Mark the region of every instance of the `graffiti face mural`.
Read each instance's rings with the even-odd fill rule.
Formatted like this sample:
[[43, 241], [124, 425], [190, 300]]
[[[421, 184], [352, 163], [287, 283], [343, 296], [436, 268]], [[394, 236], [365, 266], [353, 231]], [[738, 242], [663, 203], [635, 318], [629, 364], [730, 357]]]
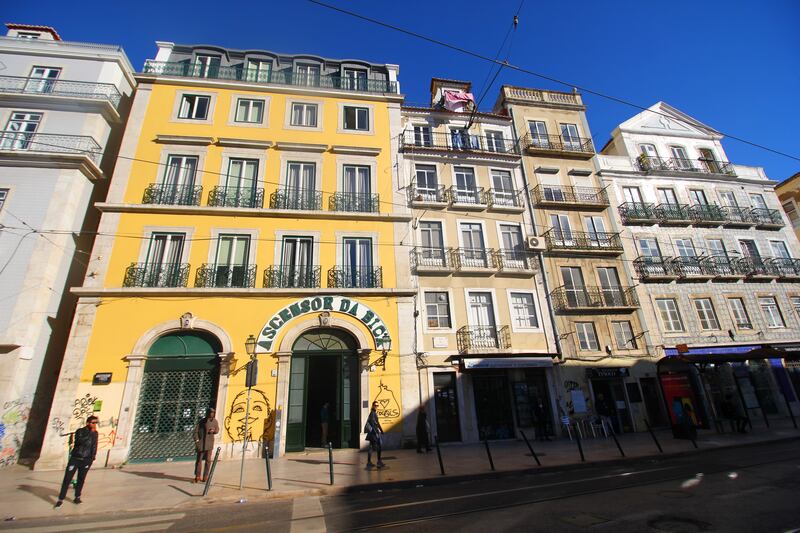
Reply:
[[268, 399], [262, 390], [252, 389], [250, 401], [249, 419], [247, 415], [247, 390], [240, 391], [234, 399], [229, 412], [224, 421], [225, 429], [229, 438], [235, 442], [243, 441], [245, 437], [245, 420], [247, 420], [247, 441], [269, 439], [274, 423], [274, 417]]

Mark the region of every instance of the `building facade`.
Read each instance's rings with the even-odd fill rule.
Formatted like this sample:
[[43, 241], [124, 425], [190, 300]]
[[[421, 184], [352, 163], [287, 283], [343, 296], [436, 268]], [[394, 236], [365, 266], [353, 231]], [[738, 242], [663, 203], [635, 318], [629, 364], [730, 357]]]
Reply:
[[542, 241], [549, 305], [554, 315], [561, 356], [556, 368], [558, 414], [565, 422], [605, 414], [617, 432], [643, 430], [645, 418], [660, 424], [662, 409], [646, 328], [640, 314], [639, 303], [624, 256], [623, 240], [617, 228], [607, 193], [596, 174], [593, 161], [595, 151], [580, 94], [503, 86], [494, 109], [511, 117], [522, 155], [522, 168], [531, 203], [536, 233]]
[[556, 415], [552, 408], [553, 387], [552, 358], [555, 353], [554, 333], [547, 307], [538, 253], [530, 249], [528, 237], [534, 235], [512, 122], [507, 116], [476, 111], [469, 82], [433, 78], [431, 85], [431, 103], [402, 107], [401, 177], [412, 213], [410, 261], [414, 283], [418, 288], [415, 333], [421, 399], [430, 414], [431, 426], [441, 442], [472, 442], [480, 440], [517, 438], [520, 430], [535, 431], [535, 413], [542, 405], [549, 429]]
[[[400, 101], [396, 65], [158, 42], [158, 54], [144, 66], [107, 201], [99, 205], [102, 220], [74, 320], [51, 416], [74, 427], [73, 402], [92, 402], [101, 420], [101, 454], [105, 462], [168, 460], [193, 455], [193, 443], [185, 436], [209, 406], [215, 406], [223, 431], [218, 441], [224, 457], [262, 453], [267, 445], [275, 454], [322, 446], [325, 439], [337, 447], [358, 447], [370, 404], [377, 400], [388, 446], [414, 436], [406, 411], [417, 390], [411, 339], [414, 291], [408, 282], [408, 252], [401, 244], [411, 217], [392, 162], [400, 127]], [[38, 467], [47, 468], [63, 464], [66, 441], [50, 431]], [[329, 428], [324, 440], [321, 419], [323, 404], [328, 403]], [[247, 371], [251, 358], [259, 361], [257, 372]]]
[[0, 60], [4, 68], [0, 80], [0, 245], [0, 391], [0, 427], [0, 464], [7, 465], [37, 453], [41, 443], [76, 301], [68, 288], [81, 284], [99, 218], [91, 205], [105, 196], [135, 84], [130, 63], [121, 47], [63, 41], [53, 28], [9, 23], [6, 37], [0, 37]]
[[796, 235], [800, 239], [800, 171], [777, 185], [775, 189], [783, 209], [792, 225]]
[[729, 164], [718, 132], [661, 101], [619, 125], [597, 159], [602, 185], [607, 188], [618, 223], [625, 227], [623, 243], [627, 257], [633, 260], [639, 297], [653, 344], [663, 358], [659, 363], [664, 400], [673, 425], [687, 417], [707, 428], [721, 417], [722, 403], [731, 400], [754, 422], [787, 415], [790, 407], [797, 411], [797, 394], [800, 378], [792, 360], [800, 346], [800, 246], [775, 193], [775, 182], [768, 179], [762, 168]]

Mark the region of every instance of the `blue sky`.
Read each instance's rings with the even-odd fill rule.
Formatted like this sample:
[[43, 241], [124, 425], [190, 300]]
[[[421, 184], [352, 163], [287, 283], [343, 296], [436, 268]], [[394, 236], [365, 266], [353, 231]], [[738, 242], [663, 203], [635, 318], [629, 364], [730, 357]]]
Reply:
[[[667, 2], [574, 0], [570, 2], [524, 1], [509, 58], [510, 63], [645, 106], [663, 100], [718, 130], [800, 157], [800, 141], [795, 129], [800, 119], [800, 30], [800, 3], [795, 0], [772, 0], [745, 2], [738, 0], [674, 1]], [[136, 69], [155, 54], [155, 40], [215, 44], [235, 48], [258, 48], [287, 53], [309, 53], [338, 58], [350, 57], [400, 65], [400, 84], [409, 102], [426, 102], [431, 76], [470, 80], [478, 94], [491, 66], [477, 59], [343, 15], [302, 0], [275, 0], [263, 2], [102, 2], [86, 0], [77, 4], [48, 0], [33, 3], [7, 2], [2, 11], [5, 22], [53, 25], [65, 40], [122, 44]], [[387, 2], [380, 0], [326, 0], [333, 4], [422, 33], [490, 57], [496, 55], [521, 0], [441, 2]], [[728, 139], [724, 143], [730, 161], [740, 164], [764, 166], [770, 178], [780, 181], [800, 170], [800, 162]], [[615, 126], [638, 111], [591, 95], [583, 95], [596, 145], [602, 146]], [[501, 83], [560, 90], [569, 88], [513, 71], [503, 69], [480, 108], [491, 108]]]

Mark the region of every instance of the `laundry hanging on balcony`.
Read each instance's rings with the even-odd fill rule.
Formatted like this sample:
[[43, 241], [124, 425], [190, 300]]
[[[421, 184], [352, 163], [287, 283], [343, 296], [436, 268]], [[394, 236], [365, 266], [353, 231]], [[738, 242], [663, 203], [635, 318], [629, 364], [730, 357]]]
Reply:
[[447, 90], [448, 91], [444, 91], [444, 106], [447, 110], [460, 113], [467, 112], [472, 112], [475, 108], [475, 103], [473, 94], [468, 92]]

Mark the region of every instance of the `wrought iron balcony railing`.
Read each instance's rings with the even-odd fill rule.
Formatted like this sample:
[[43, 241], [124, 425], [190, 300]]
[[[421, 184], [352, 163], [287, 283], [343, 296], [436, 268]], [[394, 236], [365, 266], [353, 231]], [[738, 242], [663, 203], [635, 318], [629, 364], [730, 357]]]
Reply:
[[690, 225], [693, 219], [690, 214], [688, 204], [661, 203], [655, 207], [654, 212], [656, 216], [661, 224], [670, 224], [674, 225], [683, 224]]
[[519, 149], [511, 139], [481, 136], [458, 130], [453, 130], [449, 133], [435, 132], [416, 132], [412, 130], [405, 130], [400, 138], [400, 147], [402, 151], [425, 150], [434, 150], [468, 152], [472, 152], [488, 154], [500, 154], [519, 155]]
[[728, 206], [722, 206], [721, 208], [726, 218], [724, 225], [729, 226], [751, 226], [755, 223], [749, 210], [743, 208]]
[[329, 207], [330, 211], [349, 212], [376, 213], [380, 212], [380, 196], [376, 193], [359, 193], [337, 192], [331, 195], [329, 199]]
[[445, 271], [452, 270], [452, 260], [450, 257], [453, 251], [449, 248], [427, 247], [414, 247], [411, 251], [411, 267], [417, 270], [423, 269], [428, 271], [433, 270], [438, 270]]
[[634, 160], [638, 169], [644, 171], [659, 171], [690, 172], [736, 176], [733, 165], [729, 162], [703, 159], [694, 160], [679, 158], [664, 158], [649, 156], [642, 154]]
[[715, 277], [714, 265], [706, 260], [708, 258], [698, 257], [689, 257], [679, 256], [672, 259], [674, 267], [681, 278], [700, 278], [709, 279]]
[[54, 96], [106, 100], [115, 107], [119, 105], [121, 98], [120, 92], [115, 85], [110, 84], [57, 79], [31, 78], [11, 76], [0, 76], [0, 93], [11, 94], [46, 94]]
[[209, 193], [208, 202], [208, 206], [219, 207], [258, 208], [262, 208], [264, 199], [264, 189], [249, 189], [234, 187], [230, 187], [216, 186]]
[[674, 279], [679, 276], [671, 257], [660, 257], [640, 256], [633, 262], [638, 278], [642, 280], [665, 280]]
[[725, 214], [718, 204], [697, 204], [689, 207], [689, 214], [692, 219], [694, 224], [713, 224], [715, 225], [724, 223], [727, 219]]
[[500, 271], [509, 272], [532, 272], [535, 267], [535, 260], [533, 255], [523, 250], [503, 249], [494, 251], [494, 264]]
[[455, 267], [460, 270], [465, 269], [491, 269], [495, 268], [493, 261], [493, 250], [485, 248], [458, 248], [452, 250], [452, 261]]
[[544, 234], [547, 245], [548, 251], [568, 251], [602, 253], [621, 253], [623, 250], [621, 238], [618, 233], [596, 232], [587, 232], [565, 231], [556, 229], [552, 229]]
[[409, 202], [416, 203], [447, 203], [447, 198], [445, 186], [423, 187], [418, 186], [416, 181], [412, 181], [411, 186], [407, 189]]
[[199, 206], [202, 192], [202, 186], [192, 185], [180, 185], [156, 183], [148, 185], [144, 192], [142, 204], [169, 205]]
[[656, 213], [654, 204], [650, 203], [634, 202], [627, 202], [618, 206], [618, 210], [624, 224], [653, 224], [660, 221], [660, 217]]
[[553, 290], [551, 294], [554, 310], [564, 312], [573, 311], [627, 309], [637, 308], [639, 304], [635, 291], [633, 287], [614, 287], [608, 288], [593, 286], [570, 288], [562, 286]]
[[188, 281], [190, 266], [188, 263], [132, 263], [126, 270], [123, 283], [123, 287], [158, 287], [162, 288], [173, 287], [186, 287]]
[[0, 150], [23, 151], [42, 153], [60, 153], [82, 155], [99, 165], [102, 157], [101, 146], [90, 136], [67, 135], [4, 131], [0, 131]]
[[206, 264], [202, 264], [197, 270], [195, 282], [195, 287], [212, 288], [251, 288], [255, 286], [255, 281], [257, 266], [253, 265]]
[[328, 288], [382, 288], [382, 267], [367, 267], [338, 266], [328, 270]]
[[463, 326], [457, 330], [457, 344], [458, 350], [462, 353], [472, 351], [503, 349], [511, 348], [511, 338], [508, 326]]
[[317, 190], [303, 189], [284, 189], [271, 192], [269, 208], [274, 209], [301, 210], [307, 211], [322, 210], [322, 192]]
[[254, 69], [247, 69], [242, 66], [210, 66], [198, 63], [186, 62], [161, 62], [147, 59], [142, 73], [166, 76], [171, 76], [236, 81], [251, 83], [272, 84], [345, 90], [349, 91], [379, 93], [397, 93], [397, 82], [379, 79], [355, 79], [332, 75], [310, 75], [289, 70], [273, 71], [266, 71]]
[[483, 187], [468, 189], [459, 188], [456, 186], [452, 186], [447, 190], [449, 202], [453, 206], [468, 207], [472, 206], [481, 208], [487, 206], [487, 202], [485, 192]]
[[528, 132], [521, 140], [521, 145], [526, 149], [530, 151], [572, 152], [575, 153], [594, 154], [594, 147], [591, 139], [576, 137], [565, 137], [560, 135], [534, 134]]
[[757, 227], [765, 227], [780, 228], [784, 226], [783, 218], [779, 210], [763, 208], [755, 208], [750, 211], [752, 217], [755, 222]]
[[264, 269], [263, 280], [263, 287], [268, 288], [319, 288], [321, 285], [321, 267], [318, 265], [274, 265]]
[[735, 259], [738, 269], [748, 277], [778, 277], [778, 272], [771, 262], [771, 258], [751, 257], [741, 257]]
[[739, 264], [733, 259], [723, 255], [718, 256], [711, 256], [703, 258], [703, 261], [707, 268], [711, 270], [715, 278], [739, 278], [744, 276], [745, 274], [741, 269]]
[[491, 188], [487, 192], [485, 197], [490, 208], [501, 209], [524, 209], [524, 206], [521, 195], [521, 191], [514, 191], [502, 190]]
[[571, 205], [593, 207], [609, 207], [609, 201], [606, 189], [587, 187], [559, 186], [547, 186], [540, 185], [534, 188], [533, 193], [534, 202], [538, 205], [551, 205], [560, 206]]
[[790, 258], [772, 258], [770, 261], [774, 270], [780, 278], [800, 278], [800, 259]]

